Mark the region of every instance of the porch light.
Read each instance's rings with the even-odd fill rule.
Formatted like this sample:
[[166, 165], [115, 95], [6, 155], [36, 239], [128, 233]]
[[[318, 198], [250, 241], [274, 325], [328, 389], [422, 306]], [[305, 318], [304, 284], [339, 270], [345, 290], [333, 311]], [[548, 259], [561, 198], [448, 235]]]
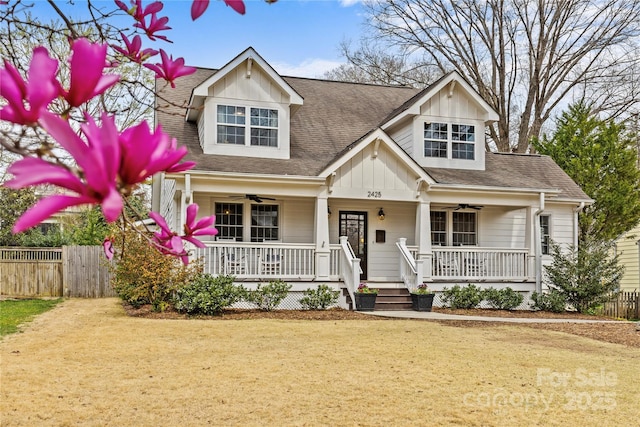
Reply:
[[383, 210], [383, 208], [380, 208], [378, 212], [378, 216], [379, 220], [384, 220], [386, 215], [385, 214]]
[[332, 214], [330, 207], [328, 205], [327, 214], [329, 218], [330, 218]]

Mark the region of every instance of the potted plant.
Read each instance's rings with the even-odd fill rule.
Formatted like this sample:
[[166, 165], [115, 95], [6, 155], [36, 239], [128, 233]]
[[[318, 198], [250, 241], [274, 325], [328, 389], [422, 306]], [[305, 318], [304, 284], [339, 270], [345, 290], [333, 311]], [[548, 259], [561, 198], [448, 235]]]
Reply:
[[366, 283], [361, 283], [356, 290], [355, 296], [356, 308], [357, 311], [373, 311], [375, 307], [375, 303], [378, 291], [377, 289], [369, 288]]
[[433, 291], [428, 288], [427, 284], [423, 283], [411, 292], [412, 304], [412, 309], [416, 311], [423, 311], [430, 312], [432, 309], [433, 300], [435, 295]]

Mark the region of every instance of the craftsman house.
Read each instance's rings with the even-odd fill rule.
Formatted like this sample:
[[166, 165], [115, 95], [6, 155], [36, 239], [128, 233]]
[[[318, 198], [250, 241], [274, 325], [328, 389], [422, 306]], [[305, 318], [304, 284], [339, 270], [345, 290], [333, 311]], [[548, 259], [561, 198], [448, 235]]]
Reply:
[[549, 261], [549, 239], [565, 245], [577, 243], [577, 213], [592, 200], [547, 156], [487, 153], [484, 130], [498, 115], [458, 73], [448, 73], [425, 89], [359, 84], [281, 76], [251, 47], [220, 69], [202, 69], [177, 81], [177, 88], [162, 90], [159, 106], [172, 102], [189, 108], [167, 108], [157, 113], [156, 121], [190, 151], [187, 159], [197, 162], [197, 167], [185, 173], [156, 176], [153, 183], [153, 209], [162, 213], [175, 228], [181, 230], [188, 204], [198, 202], [202, 216], [215, 214], [219, 235], [205, 242], [208, 248], [194, 251], [194, 256], [205, 256], [205, 270], [213, 274], [233, 274], [238, 282], [284, 279], [298, 292], [321, 283], [344, 289], [343, 306], [360, 281], [367, 281], [372, 288], [408, 290], [425, 281], [434, 289], [472, 283], [497, 287], [508, 286], [525, 293], [541, 289], [542, 264]]

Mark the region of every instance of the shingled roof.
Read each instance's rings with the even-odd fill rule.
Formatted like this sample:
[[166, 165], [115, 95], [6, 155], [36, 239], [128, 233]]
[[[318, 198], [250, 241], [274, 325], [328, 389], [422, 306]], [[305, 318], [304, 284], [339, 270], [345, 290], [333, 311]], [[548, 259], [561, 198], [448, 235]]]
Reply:
[[[291, 142], [290, 159], [272, 159], [204, 154], [199, 142], [196, 124], [185, 121], [185, 107], [164, 107], [164, 99], [178, 105], [187, 105], [193, 89], [215, 73], [215, 69], [198, 68], [195, 74], [177, 79], [175, 89], [165, 88], [159, 91], [157, 122], [180, 143], [187, 146], [189, 153], [186, 159], [197, 163], [196, 170], [243, 173], [306, 176], [316, 176], [336, 159], [337, 155], [382, 124], [386, 118], [391, 117], [407, 107], [407, 103], [424, 92], [413, 88], [394, 86], [384, 86], [292, 77], [282, 77], [304, 99], [304, 103], [291, 119]], [[437, 183], [444, 184], [539, 189], [559, 189], [563, 199], [589, 200], [588, 196], [547, 156], [487, 153], [485, 171], [436, 168], [424, 168]]]

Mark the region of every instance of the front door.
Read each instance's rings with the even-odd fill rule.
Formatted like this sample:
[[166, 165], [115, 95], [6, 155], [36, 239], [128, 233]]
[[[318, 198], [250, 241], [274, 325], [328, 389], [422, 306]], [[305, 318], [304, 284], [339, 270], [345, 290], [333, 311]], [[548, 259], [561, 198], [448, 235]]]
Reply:
[[362, 270], [361, 279], [366, 281], [367, 277], [367, 212], [347, 211], [340, 211], [339, 236], [347, 236], [348, 241], [354, 252], [355, 257], [360, 259], [360, 265]]

